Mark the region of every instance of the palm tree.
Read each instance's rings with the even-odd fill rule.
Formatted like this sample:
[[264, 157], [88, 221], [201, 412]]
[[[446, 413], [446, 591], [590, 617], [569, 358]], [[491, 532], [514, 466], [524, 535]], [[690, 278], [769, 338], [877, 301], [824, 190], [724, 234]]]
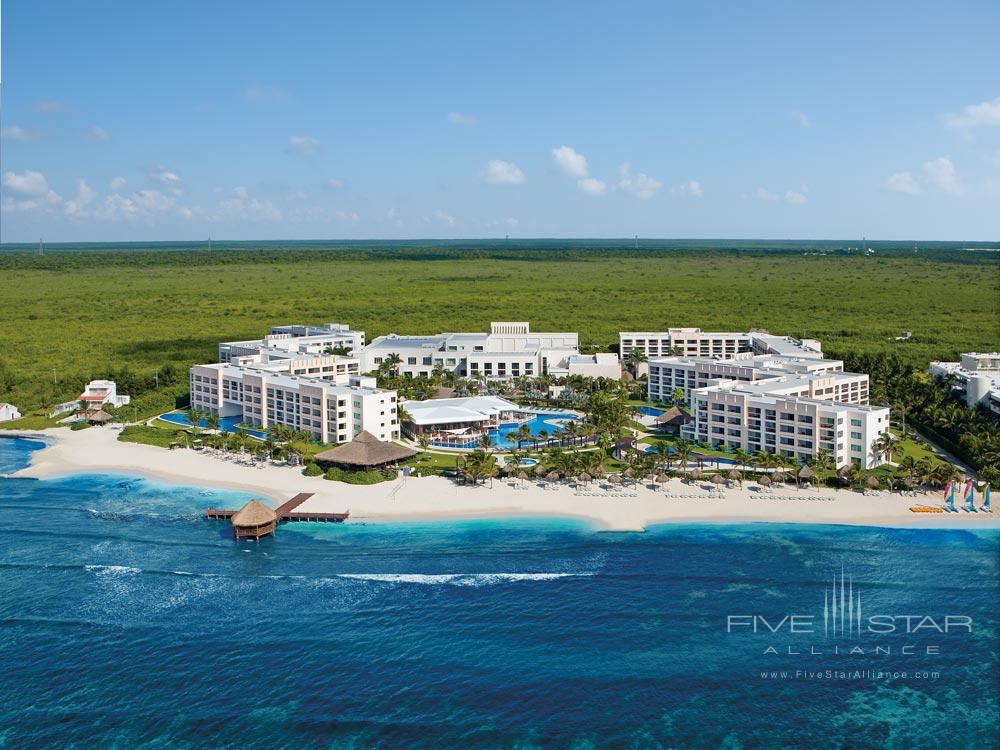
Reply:
[[480, 444], [482, 448], [487, 450], [493, 446], [493, 440], [488, 433], [484, 433], [480, 441]]
[[187, 408], [186, 415], [195, 434], [199, 432], [200, 428], [201, 414], [194, 406]]
[[748, 452], [741, 448], [736, 448], [733, 452], [736, 463], [745, 467], [750, 463], [751, 457]]
[[218, 414], [212, 412], [207, 415], [206, 420], [206, 424], [208, 429], [214, 432], [218, 431], [220, 427], [220, 418]]
[[834, 468], [834, 459], [827, 449], [820, 448], [815, 455], [808, 460], [809, 465], [818, 473], [830, 471]]
[[899, 440], [887, 430], [878, 438], [872, 443], [872, 452], [877, 456], [883, 458], [886, 463], [891, 463], [892, 458], [897, 457], [902, 454], [903, 450]]
[[673, 389], [671, 396], [674, 404], [683, 404], [685, 399], [685, 392], [683, 388], [678, 387]]
[[[549, 432], [545, 429], [540, 429], [537, 436], [539, 441], [544, 445], [548, 442], [549, 436]], [[536, 445], [537, 448], [537, 442]]]
[[692, 445], [687, 439], [678, 439], [674, 444], [674, 451], [676, 458], [683, 471], [686, 471], [689, 457], [690, 458], [692, 451]]
[[399, 371], [398, 368], [402, 361], [401, 356], [397, 353], [390, 353], [383, 361], [379, 368], [385, 372], [385, 374], [398, 375]]
[[418, 444], [422, 450], [427, 450], [430, 445], [430, 439], [428, 435], [421, 433], [417, 439]]
[[664, 468], [669, 469], [671, 458], [670, 446], [665, 442], [660, 442], [656, 443], [655, 448], [656, 457], [659, 462]]

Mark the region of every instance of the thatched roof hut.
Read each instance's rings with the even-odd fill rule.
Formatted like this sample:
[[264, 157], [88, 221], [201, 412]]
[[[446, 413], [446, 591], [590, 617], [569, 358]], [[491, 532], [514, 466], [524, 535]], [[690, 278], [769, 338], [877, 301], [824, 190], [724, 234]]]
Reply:
[[621, 479], [620, 475], [616, 474], [612, 474], [607, 480], [609, 484], [616, 485], [621, 483]]
[[578, 481], [579, 481], [585, 484], [591, 481], [592, 479], [591, 475], [584, 471], [578, 475]]
[[702, 470], [697, 468], [692, 470], [688, 474], [689, 478], [696, 481], [701, 479], [703, 474]]
[[866, 486], [874, 489], [880, 487], [880, 482], [878, 477], [874, 475], [871, 475], [866, 478], [865, 482]]
[[769, 486], [772, 482], [771, 478], [768, 475], [764, 474], [757, 479], [758, 484], [762, 486]]
[[367, 431], [362, 431], [352, 441], [316, 454], [314, 460], [322, 466], [336, 465], [359, 469], [368, 469], [385, 466], [416, 455], [417, 451], [394, 443], [381, 441]]
[[517, 474], [517, 478], [523, 482], [523, 481], [528, 479], [529, 478], [527, 473], [523, 471], [521, 471]]
[[674, 406], [664, 412], [654, 419], [654, 423], [658, 429], [674, 433], [679, 432], [680, 428], [689, 422], [693, 421], [694, 417], [688, 414], [678, 407]]
[[555, 471], [551, 471], [546, 475], [546, 479], [551, 482], [555, 482], [559, 481], [560, 477], [559, 473]]
[[814, 479], [816, 475], [815, 471], [807, 464], [801, 467], [797, 474], [799, 479], [807, 480]]
[[90, 409], [83, 413], [83, 419], [84, 419], [91, 424], [101, 425], [113, 420], [114, 416], [101, 409]]
[[546, 475], [547, 471], [543, 465], [538, 464], [533, 471], [535, 475], [540, 477]]
[[656, 478], [656, 482], [660, 484], [666, 484], [669, 480], [669, 476], [664, 473], [659, 473]]
[[735, 481], [742, 481], [742, 474], [735, 469], [731, 469], [728, 474], [728, 479]]
[[265, 535], [274, 533], [277, 519], [275, 512], [257, 500], [251, 500], [232, 516], [231, 521], [236, 539], [252, 537], [256, 540]]
[[724, 483], [725, 479], [720, 475], [715, 473], [710, 480], [713, 484], [719, 485]]

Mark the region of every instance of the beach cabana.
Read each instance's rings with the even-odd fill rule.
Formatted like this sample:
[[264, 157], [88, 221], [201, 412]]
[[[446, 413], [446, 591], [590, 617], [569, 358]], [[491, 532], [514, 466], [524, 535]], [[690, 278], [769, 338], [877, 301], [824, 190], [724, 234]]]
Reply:
[[710, 481], [717, 486], [722, 485], [726, 481], [720, 474], [716, 474], [711, 477]]
[[757, 483], [761, 486], [766, 487], [772, 483], [770, 478], [768, 475], [764, 474], [757, 479]]
[[667, 484], [669, 480], [668, 474], [663, 473], [659, 473], [656, 478], [656, 482], [662, 486]]
[[277, 517], [275, 512], [257, 500], [251, 500], [232, 516], [231, 521], [236, 539], [251, 538], [257, 540], [262, 536], [274, 533], [276, 527]]
[[880, 487], [880, 481], [878, 477], [874, 475], [871, 475], [866, 478], [865, 483], [866, 486], [872, 489], [876, 489]]
[[813, 481], [816, 477], [816, 473], [809, 465], [803, 465], [797, 473], [797, 481]]
[[731, 469], [727, 475], [729, 480], [739, 482], [741, 483], [743, 478], [741, 473], [735, 469]]
[[103, 425], [113, 420], [114, 418], [111, 414], [101, 409], [92, 409], [82, 413], [82, 418], [89, 423], [93, 425]]
[[613, 451], [613, 455], [620, 460], [630, 451], [636, 449], [637, 443], [635, 437], [627, 437], [619, 440], [614, 444]]
[[381, 441], [367, 431], [362, 431], [352, 441], [316, 454], [314, 458], [317, 464], [325, 468], [336, 466], [358, 470], [366, 470], [381, 468], [416, 455], [417, 451], [394, 443]]

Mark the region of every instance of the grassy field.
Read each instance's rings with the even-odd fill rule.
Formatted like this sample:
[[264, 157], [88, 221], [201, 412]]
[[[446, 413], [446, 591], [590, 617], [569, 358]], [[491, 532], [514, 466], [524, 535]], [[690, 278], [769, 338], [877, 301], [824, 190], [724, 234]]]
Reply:
[[[368, 257], [332, 252], [255, 253], [246, 251], [142, 253], [58, 253], [39, 258], [11, 253], [1, 254], [0, 397], [28, 410], [73, 397], [86, 380], [126, 368], [144, 379], [172, 363], [176, 381], [143, 403], [171, 406], [173, 397], [186, 391], [188, 365], [213, 361], [220, 340], [258, 337], [276, 323], [340, 321], [369, 335], [486, 329], [491, 320], [529, 320], [534, 329], [577, 331], [589, 350], [606, 350], [617, 342], [618, 330], [656, 330], [671, 326], [698, 326], [708, 330], [745, 330], [751, 327], [821, 339], [827, 352], [894, 350], [922, 367], [931, 359], [954, 358], [962, 351], [997, 348], [998, 280], [995, 254], [949, 259], [899, 255], [892, 257], [774, 255], [731, 252], [662, 252], [644, 256], [595, 250], [570, 254], [513, 252], [502, 258], [455, 254], [419, 259], [382, 254]], [[901, 344], [891, 340], [903, 329], [913, 331], [913, 341]]]

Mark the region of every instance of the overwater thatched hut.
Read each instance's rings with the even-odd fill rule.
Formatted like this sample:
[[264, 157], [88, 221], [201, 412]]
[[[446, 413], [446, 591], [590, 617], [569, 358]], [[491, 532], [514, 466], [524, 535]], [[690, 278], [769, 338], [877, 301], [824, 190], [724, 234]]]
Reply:
[[334, 466], [358, 470], [367, 470], [381, 468], [416, 455], [417, 451], [394, 443], [381, 441], [367, 431], [362, 431], [352, 441], [316, 454], [314, 458], [317, 464], [326, 468]]
[[274, 533], [276, 527], [277, 517], [275, 512], [257, 500], [251, 500], [232, 516], [231, 521], [236, 539], [251, 538], [257, 540], [263, 536]]

